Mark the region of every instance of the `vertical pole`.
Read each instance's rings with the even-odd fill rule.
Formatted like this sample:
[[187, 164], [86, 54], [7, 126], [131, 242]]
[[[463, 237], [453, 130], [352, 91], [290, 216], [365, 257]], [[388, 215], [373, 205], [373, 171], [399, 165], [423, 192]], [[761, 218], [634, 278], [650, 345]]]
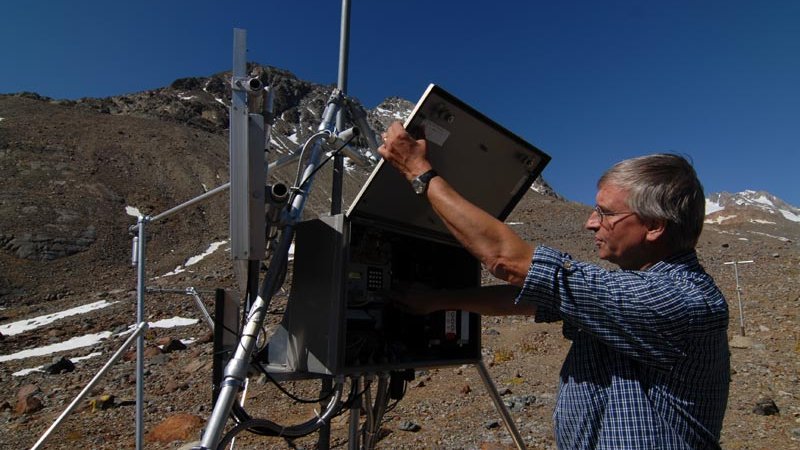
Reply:
[[[346, 94], [347, 88], [347, 76], [349, 60], [349, 33], [350, 11], [350, 0], [342, 0], [339, 62], [337, 88], [344, 94]], [[343, 155], [340, 153], [335, 156], [334, 160], [332, 194], [331, 215], [340, 214], [342, 207], [343, 176], [344, 170]], [[344, 128], [344, 112], [342, 108], [337, 112], [336, 123], [337, 131], [341, 132]]]
[[[145, 344], [144, 333], [140, 333], [137, 339], [136, 380], [135, 434], [136, 450], [143, 450], [144, 419], [144, 346]], [[139, 215], [138, 222], [137, 275], [137, 325], [141, 326], [146, 320], [144, 307], [145, 288], [145, 250], [146, 244], [145, 225], [149, 218]]]
[[343, 0], [342, 3], [341, 24], [340, 35], [340, 44], [339, 65], [337, 87], [346, 94], [348, 73], [349, 56], [350, 0]]
[[745, 336], [743, 308], [741, 297], [741, 290], [739, 282], [738, 269], [738, 263], [734, 261], [733, 267], [734, 267], [736, 287], [738, 306], [740, 314], [740, 332], [741, 336]]
[[225, 305], [225, 294], [223, 289], [216, 289], [215, 294], [215, 314], [216, 324], [213, 329], [213, 341], [212, 366], [212, 387], [211, 408], [213, 409], [218, 397], [221, 383], [223, 379], [224, 368], [228, 358], [225, 357], [223, 347], [225, 328], [225, 314], [226, 310]]
[[[349, 46], [350, 0], [342, 0], [340, 32], [340, 46], [337, 88], [345, 95], [347, 88], [347, 81]], [[333, 166], [331, 212], [332, 216], [341, 213], [343, 190], [344, 158], [340, 152], [334, 157]], [[322, 450], [328, 450], [330, 446], [330, 424], [326, 423], [319, 429], [317, 449]], [[336, 126], [338, 132], [344, 129], [344, 109], [340, 108], [336, 117]], [[330, 392], [333, 386], [332, 380], [325, 376], [321, 381], [321, 392]], [[321, 408], [324, 406], [322, 401]]]
[[744, 318], [743, 309], [743, 305], [741, 297], [741, 289], [739, 281], [738, 269], [738, 265], [741, 264], [753, 263], [755, 261], [749, 260], [743, 261], [733, 261], [722, 263], [725, 265], [733, 265], [734, 269], [737, 296], [740, 319], [740, 335], [745, 336]]
[[360, 413], [362, 401], [362, 397], [358, 394], [360, 387], [360, 378], [356, 376], [351, 379], [353, 384], [352, 389], [356, 394], [350, 409], [349, 425], [348, 450], [357, 450], [360, 448], [359, 425]]

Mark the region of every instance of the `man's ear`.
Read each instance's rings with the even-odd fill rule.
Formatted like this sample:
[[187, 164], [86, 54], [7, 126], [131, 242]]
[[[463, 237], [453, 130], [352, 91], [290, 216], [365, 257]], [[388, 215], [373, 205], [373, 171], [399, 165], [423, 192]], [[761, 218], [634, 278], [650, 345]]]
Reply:
[[654, 219], [646, 221], [646, 225], [647, 227], [646, 238], [648, 241], [653, 242], [665, 235], [666, 231], [666, 221], [662, 219]]

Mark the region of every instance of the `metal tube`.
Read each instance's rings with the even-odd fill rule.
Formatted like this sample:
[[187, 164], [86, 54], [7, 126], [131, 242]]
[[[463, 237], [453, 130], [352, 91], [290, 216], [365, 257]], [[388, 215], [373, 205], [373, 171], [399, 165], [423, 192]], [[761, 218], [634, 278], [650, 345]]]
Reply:
[[[347, 76], [349, 61], [349, 36], [350, 4], [350, 0], [343, 0], [342, 5], [340, 35], [340, 45], [337, 87], [344, 94], [347, 89]], [[342, 207], [343, 180], [344, 172], [344, 157], [341, 153], [334, 156], [334, 160], [331, 199], [331, 215], [340, 214]], [[340, 109], [337, 114], [336, 121], [336, 128], [340, 133], [344, 128], [345, 124], [344, 115], [344, 111]]]
[[[165, 218], [186, 208], [223, 192], [230, 188], [230, 181], [213, 189], [203, 194], [150, 218], [149, 222], [155, 222]], [[268, 170], [272, 170], [283, 167], [295, 161], [301, 155], [297, 152], [288, 155], [268, 165]]]
[[210, 328], [213, 333], [214, 329], [214, 322], [208, 311], [194, 287], [186, 288], [186, 293], [193, 297], [201, 313], [205, 319]]
[[733, 265], [735, 277], [737, 298], [740, 318], [740, 335], [745, 336], [744, 318], [743, 309], [743, 305], [741, 297], [741, 289], [739, 281], [738, 269], [738, 265], [741, 264], [753, 263], [755, 261], [749, 260], [743, 261], [733, 261], [722, 263], [725, 265]]
[[298, 190], [295, 195], [291, 200], [291, 204], [289, 210], [288, 221], [290, 226], [299, 221], [307, 199], [307, 193], [311, 191], [313, 181], [312, 177], [315, 173], [320, 163], [320, 159], [322, 151], [322, 145], [319, 140], [327, 129], [328, 133], [333, 125], [333, 121], [342, 101], [342, 91], [334, 90], [331, 95], [323, 113], [323, 120], [319, 127], [319, 132], [310, 138], [306, 145], [310, 145], [310, 152], [305, 169], [298, 177], [297, 186]]
[[347, 83], [349, 59], [349, 42], [350, 38], [349, 34], [350, 28], [350, 0], [343, 0], [342, 3], [341, 22], [340, 37], [340, 45], [339, 62], [337, 86], [342, 92], [347, 92]]
[[[374, 405], [374, 411], [365, 435], [364, 444], [364, 450], [370, 450], [374, 449], [380, 434], [380, 428], [388, 401], [389, 374], [381, 372], [378, 376], [378, 385]], [[368, 403], [365, 408], [369, 410], [370, 406]]]
[[500, 396], [483, 361], [480, 361], [476, 366], [487, 390], [497, 410], [500, 414], [506, 428], [512, 436], [512, 438], [519, 450], [523, 450], [526, 448], [521, 436], [518, 431], [504, 403], [500, 400]]
[[[203, 194], [150, 218], [149, 222], [155, 222], [165, 218], [186, 208], [223, 192], [230, 188], [230, 181], [213, 189]], [[274, 170], [290, 164], [299, 158], [301, 152], [297, 151], [297, 152], [287, 155], [273, 162], [268, 165], [268, 170]]]
[[136, 267], [138, 263], [137, 258], [138, 260], [138, 236], [134, 236], [132, 240], [132, 250], [131, 265], [135, 267]]
[[[136, 428], [135, 436], [137, 450], [143, 449], [144, 422], [144, 334], [139, 334], [137, 341], [136, 380], [136, 420], [135, 418]], [[149, 218], [141, 215], [138, 220], [139, 232], [138, 248], [137, 283], [137, 324], [146, 323], [144, 306], [146, 286], [145, 285], [145, 259], [146, 237], [145, 228]]]
[[372, 375], [364, 375], [364, 385], [362, 399], [363, 397], [363, 402], [361, 402], [365, 415], [364, 425], [362, 425], [362, 431], [360, 435], [363, 437], [363, 449], [368, 450], [369, 448], [369, 433], [373, 426], [374, 420], [374, 413], [372, 401], [372, 395], [371, 391], [372, 387]]
[[353, 400], [350, 410], [349, 427], [348, 450], [359, 450], [359, 432], [358, 434], [359, 422], [360, 407], [362, 399], [359, 393], [358, 395], [359, 387], [359, 377], [355, 376], [352, 380], [353, 389], [357, 396]]
[[183, 288], [185, 289], [173, 288], [160, 288], [148, 287], [146, 292], [153, 293], [167, 293], [184, 294], [191, 295], [190, 290], [196, 293], [215, 293], [217, 290], [209, 289], [201, 289], [199, 290], [193, 287]]
[[197, 197], [150, 218], [149, 221], [154, 222], [165, 218], [187, 207], [195, 204], [208, 198], [223, 192], [230, 187], [230, 183], [225, 183]]
[[214, 408], [201, 441], [201, 449], [216, 449], [222, 435], [223, 430], [232, 406], [247, 374], [247, 370], [251, 353], [256, 341], [260, 327], [266, 314], [267, 305], [262, 297], [258, 296], [252, 307], [250, 316], [243, 332], [241, 339], [234, 355], [226, 366], [224, 379]]
[[261, 295], [257, 296], [251, 308], [249, 317], [233, 356], [229, 361], [225, 368], [224, 378], [213, 410], [202, 438], [200, 449], [216, 449], [219, 442], [235, 398], [246, 377], [251, 354], [256, 343], [260, 328], [266, 315], [270, 300], [281, 271], [291, 242], [293, 233], [292, 226], [288, 225], [283, 231], [279, 244], [261, 288]]
[[85, 397], [94, 387], [105, 374], [117, 361], [134, 341], [144, 334], [148, 327], [147, 322], [140, 322], [137, 326], [133, 333], [112, 356], [109, 360], [75, 398], [56, 420], [31, 448], [31, 450], [38, 450], [63, 421]]
[[738, 306], [740, 314], [740, 332], [741, 336], [745, 336], [744, 324], [743, 313], [743, 307], [740, 293], [741, 291], [739, 283], [738, 268], [738, 263], [733, 264], [734, 267], [737, 298], [738, 302]]

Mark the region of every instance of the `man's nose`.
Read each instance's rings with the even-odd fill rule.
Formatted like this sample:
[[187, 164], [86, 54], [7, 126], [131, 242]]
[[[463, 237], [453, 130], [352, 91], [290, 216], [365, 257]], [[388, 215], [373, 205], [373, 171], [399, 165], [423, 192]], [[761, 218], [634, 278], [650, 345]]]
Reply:
[[600, 215], [594, 209], [589, 216], [584, 226], [586, 229], [594, 231], [600, 228]]

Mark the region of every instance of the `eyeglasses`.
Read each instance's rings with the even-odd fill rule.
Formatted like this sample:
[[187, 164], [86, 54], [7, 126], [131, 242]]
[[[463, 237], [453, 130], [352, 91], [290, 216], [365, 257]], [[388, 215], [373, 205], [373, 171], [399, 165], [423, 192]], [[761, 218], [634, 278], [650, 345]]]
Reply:
[[[603, 211], [598, 205], [594, 205], [594, 212], [596, 212], [599, 217], [599, 221], [602, 226], [604, 222], [605, 217], [610, 216], [615, 216], [622, 215], [627, 216], [637, 214], [631, 211], [609, 212]], [[610, 226], [613, 223], [609, 223]]]

